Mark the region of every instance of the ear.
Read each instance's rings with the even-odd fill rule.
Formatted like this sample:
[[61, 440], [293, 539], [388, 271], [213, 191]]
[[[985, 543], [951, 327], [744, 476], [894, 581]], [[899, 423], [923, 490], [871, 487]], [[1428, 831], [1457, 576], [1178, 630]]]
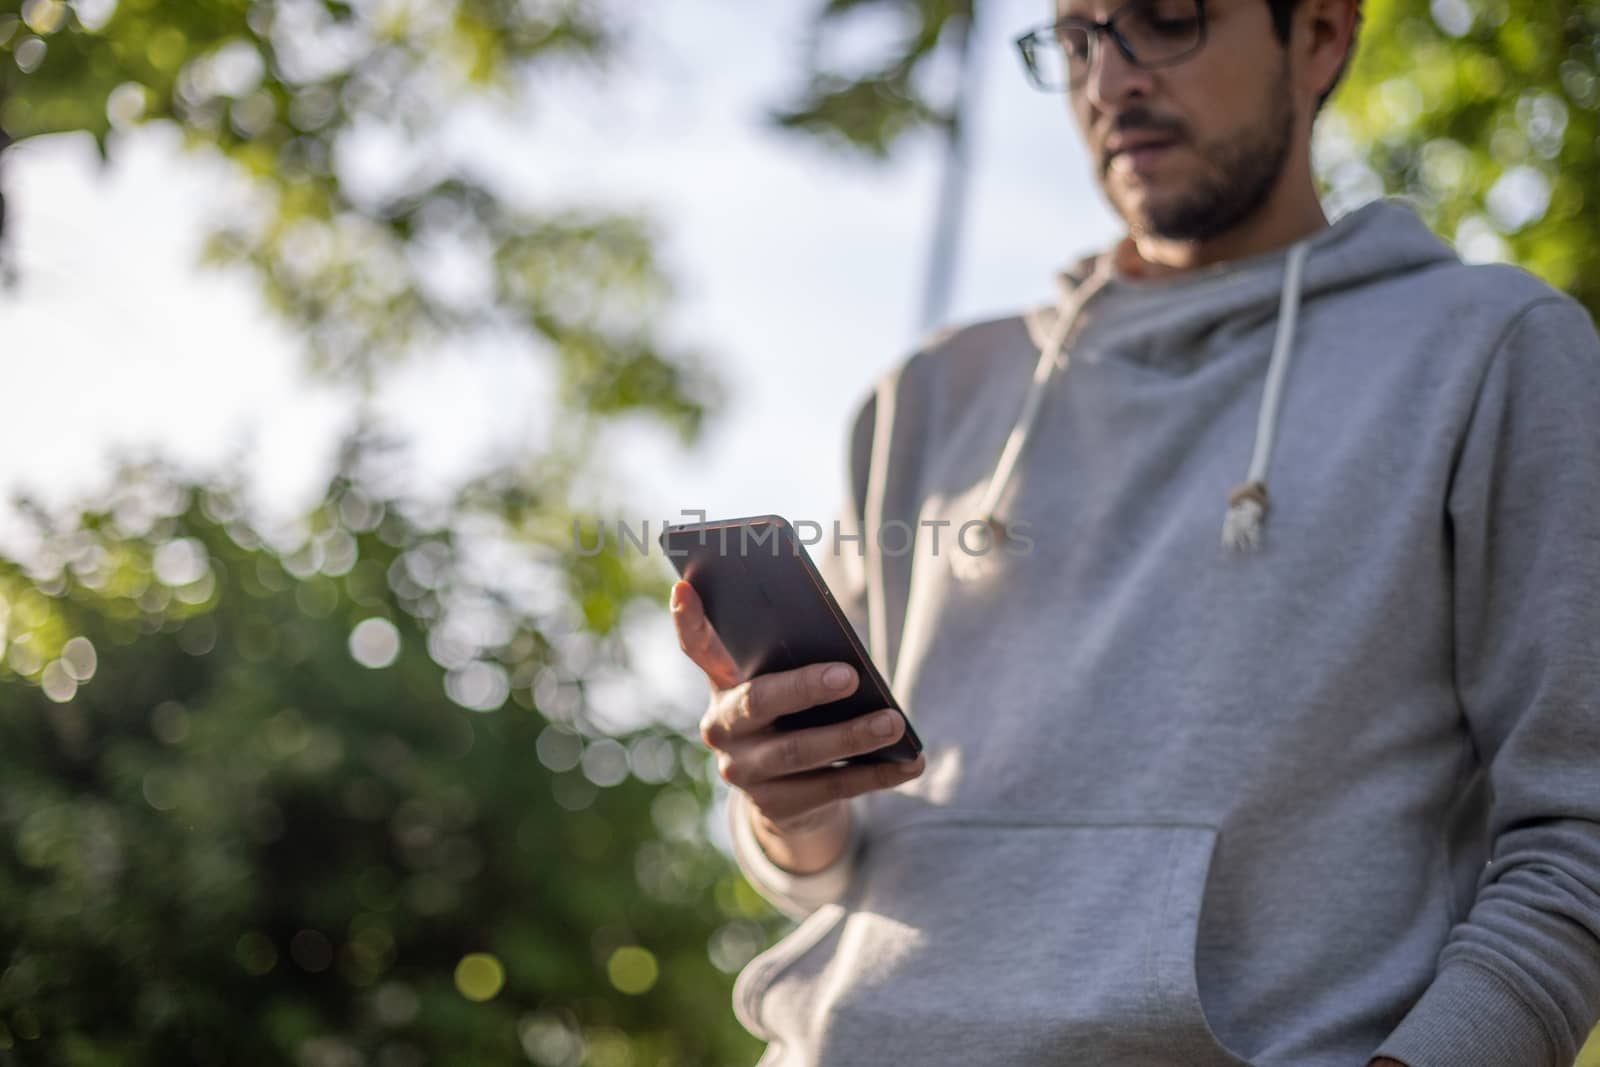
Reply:
[[1360, 12], [1361, 0], [1304, 0], [1295, 11], [1291, 42], [1295, 52], [1296, 69], [1301, 88], [1313, 102], [1334, 84], [1346, 62], [1354, 43]]

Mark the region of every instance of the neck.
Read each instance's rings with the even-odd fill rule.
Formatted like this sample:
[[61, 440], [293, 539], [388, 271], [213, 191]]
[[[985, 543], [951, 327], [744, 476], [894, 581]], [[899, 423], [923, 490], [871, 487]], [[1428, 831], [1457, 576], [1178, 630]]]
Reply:
[[1327, 228], [1329, 224], [1308, 174], [1304, 180], [1280, 185], [1276, 194], [1260, 210], [1230, 230], [1209, 239], [1191, 241], [1169, 240], [1148, 234], [1127, 234], [1116, 248], [1117, 267], [1127, 276], [1151, 280], [1166, 278], [1225, 261], [1240, 259], [1276, 250]]

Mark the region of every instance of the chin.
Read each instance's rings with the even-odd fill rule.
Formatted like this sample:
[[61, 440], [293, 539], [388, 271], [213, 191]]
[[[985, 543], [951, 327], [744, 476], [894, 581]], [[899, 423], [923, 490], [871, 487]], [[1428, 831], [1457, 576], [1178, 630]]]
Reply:
[[1174, 204], [1171, 196], [1152, 195], [1149, 190], [1121, 188], [1107, 189], [1107, 198], [1116, 213], [1130, 230], [1141, 235], [1147, 234], [1160, 235], [1173, 211]]
[[1147, 188], [1130, 189], [1120, 188], [1113, 194], [1108, 191], [1108, 199], [1115, 211], [1135, 236], [1148, 236], [1171, 241], [1190, 241], [1206, 239], [1214, 234], [1212, 219], [1215, 207], [1202, 191], [1191, 189], [1151, 190]]

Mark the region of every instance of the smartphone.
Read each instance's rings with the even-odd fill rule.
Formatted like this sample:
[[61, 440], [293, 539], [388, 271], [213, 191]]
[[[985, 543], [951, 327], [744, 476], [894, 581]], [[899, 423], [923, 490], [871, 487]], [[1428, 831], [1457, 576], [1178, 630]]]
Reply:
[[856, 669], [858, 685], [847, 697], [775, 719], [774, 728], [788, 730], [836, 723], [889, 707], [901, 715], [905, 730], [898, 740], [879, 750], [841, 760], [839, 764], [914, 761], [923, 746], [789, 522], [779, 515], [763, 515], [699, 523], [667, 524], [657, 541], [679, 574], [693, 586], [714, 629], [735, 662], [742, 682], [760, 674], [789, 670], [820, 662], [844, 662]]

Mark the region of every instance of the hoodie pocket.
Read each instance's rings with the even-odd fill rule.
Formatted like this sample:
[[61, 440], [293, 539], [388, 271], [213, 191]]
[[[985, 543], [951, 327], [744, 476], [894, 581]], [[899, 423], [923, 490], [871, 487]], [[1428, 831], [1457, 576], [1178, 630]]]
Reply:
[[809, 915], [796, 930], [750, 963], [736, 983], [735, 1002], [740, 1019], [754, 1034], [794, 1052], [801, 1061], [823, 1065], [906, 1062], [1173, 1067], [1250, 1067], [1221, 1043], [1204, 1012], [1195, 969], [1196, 933], [1217, 832], [1199, 825], [1118, 821], [1018, 824], [1013, 817], [964, 814], [870, 834], [850, 896]]

